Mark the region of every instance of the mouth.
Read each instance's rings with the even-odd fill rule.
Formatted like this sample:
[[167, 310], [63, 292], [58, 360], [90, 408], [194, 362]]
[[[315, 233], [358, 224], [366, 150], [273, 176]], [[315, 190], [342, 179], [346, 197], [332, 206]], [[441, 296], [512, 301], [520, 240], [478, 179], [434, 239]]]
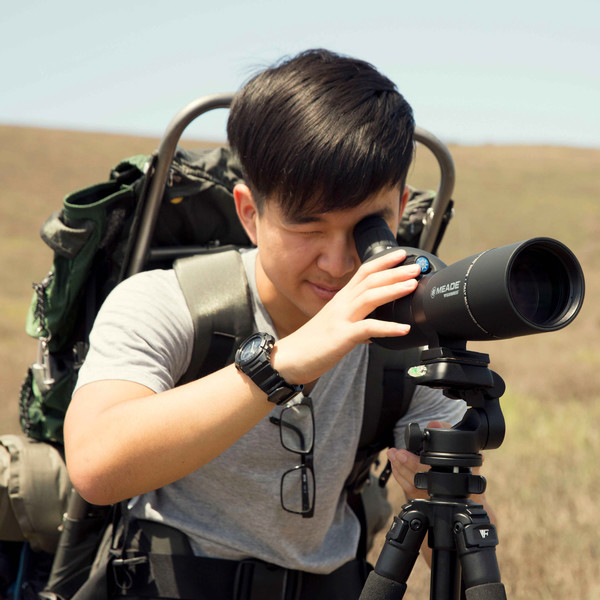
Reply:
[[336, 294], [340, 291], [341, 287], [332, 287], [324, 286], [309, 282], [309, 285], [315, 294], [320, 298], [327, 301], [331, 300]]

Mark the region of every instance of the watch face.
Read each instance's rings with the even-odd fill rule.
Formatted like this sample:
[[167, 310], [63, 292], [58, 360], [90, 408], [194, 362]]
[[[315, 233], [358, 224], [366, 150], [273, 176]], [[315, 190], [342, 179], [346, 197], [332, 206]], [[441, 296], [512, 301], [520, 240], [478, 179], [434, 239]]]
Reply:
[[261, 337], [257, 336], [250, 339], [240, 350], [239, 360], [244, 363], [252, 359], [256, 354], [259, 350], [261, 345]]

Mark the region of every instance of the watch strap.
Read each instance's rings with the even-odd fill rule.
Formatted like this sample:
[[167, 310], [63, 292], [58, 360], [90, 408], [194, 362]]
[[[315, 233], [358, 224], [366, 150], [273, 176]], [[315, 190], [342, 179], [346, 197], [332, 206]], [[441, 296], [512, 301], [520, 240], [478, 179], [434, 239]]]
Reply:
[[[269, 401], [278, 404], [282, 404], [303, 390], [303, 386], [288, 383], [271, 364], [270, 357], [275, 341], [274, 337], [267, 333], [255, 333], [248, 338], [241, 344], [237, 354], [235, 363], [237, 368], [248, 376], [261, 390], [267, 394]], [[246, 363], [239, 360], [240, 351], [246, 343], [256, 336], [261, 337], [261, 343], [260, 350], [254, 358]]]

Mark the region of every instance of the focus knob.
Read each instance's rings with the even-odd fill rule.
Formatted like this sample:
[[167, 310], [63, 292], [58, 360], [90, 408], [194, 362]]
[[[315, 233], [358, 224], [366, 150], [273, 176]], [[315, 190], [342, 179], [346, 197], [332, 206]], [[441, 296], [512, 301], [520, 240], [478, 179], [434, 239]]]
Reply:
[[423, 445], [423, 434], [420, 427], [417, 423], [409, 423], [405, 431], [405, 441], [407, 449], [412, 452], [418, 454], [421, 452]]

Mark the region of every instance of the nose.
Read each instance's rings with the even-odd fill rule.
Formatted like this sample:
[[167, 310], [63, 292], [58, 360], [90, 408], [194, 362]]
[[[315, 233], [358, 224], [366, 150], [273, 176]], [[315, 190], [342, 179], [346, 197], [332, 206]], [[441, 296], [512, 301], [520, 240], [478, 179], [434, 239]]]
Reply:
[[323, 246], [317, 260], [317, 265], [321, 270], [325, 272], [333, 279], [339, 280], [343, 279], [354, 272], [358, 267], [360, 262], [351, 232], [350, 235], [345, 235], [330, 239]]

